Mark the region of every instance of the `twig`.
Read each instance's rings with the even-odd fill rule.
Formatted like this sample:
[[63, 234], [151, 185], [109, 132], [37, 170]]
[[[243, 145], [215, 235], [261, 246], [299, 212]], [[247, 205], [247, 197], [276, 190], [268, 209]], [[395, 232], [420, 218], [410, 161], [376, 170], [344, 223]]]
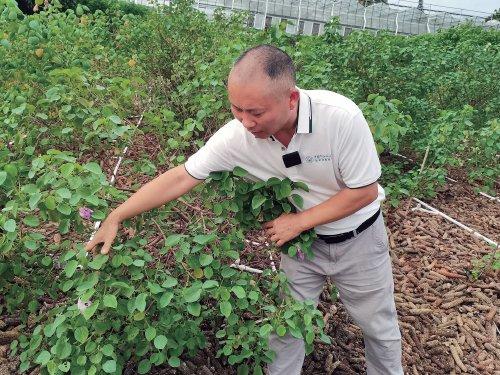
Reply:
[[160, 226], [154, 218], [151, 218], [151, 219], [156, 226], [159, 230], [163, 237], [165, 244], [166, 242], [166, 236], [164, 232]]
[[200, 208], [195, 206], [193, 206], [185, 201], [183, 198], [177, 198], [178, 202], [179, 201], [188, 207], [194, 210], [199, 211], [204, 211]]
[[172, 206], [172, 210], [179, 214], [186, 222], [189, 222], [190, 220], [188, 216], [178, 208], [174, 206], [173, 208]]

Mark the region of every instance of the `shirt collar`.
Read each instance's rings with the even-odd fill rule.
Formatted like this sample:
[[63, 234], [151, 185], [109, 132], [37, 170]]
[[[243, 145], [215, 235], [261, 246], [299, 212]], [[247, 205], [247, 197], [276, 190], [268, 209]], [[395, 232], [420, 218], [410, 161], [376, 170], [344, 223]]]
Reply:
[[300, 93], [300, 97], [298, 118], [297, 133], [302, 134], [312, 133], [312, 105], [310, 97], [306, 93], [305, 91], [297, 87]]
[[[296, 133], [299, 134], [307, 134], [312, 133], [312, 103], [310, 98], [305, 91], [297, 87], [295, 87], [299, 90], [300, 96], [299, 104], [298, 123]], [[271, 135], [269, 138], [273, 141], [276, 139]]]

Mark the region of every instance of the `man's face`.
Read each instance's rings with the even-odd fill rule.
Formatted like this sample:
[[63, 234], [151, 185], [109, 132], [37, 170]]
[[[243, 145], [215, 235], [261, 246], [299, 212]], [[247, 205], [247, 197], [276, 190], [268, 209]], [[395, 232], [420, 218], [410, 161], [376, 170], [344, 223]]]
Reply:
[[298, 97], [298, 92], [292, 95], [291, 90], [284, 92], [269, 87], [270, 83], [266, 78], [257, 78], [252, 82], [242, 83], [235, 79], [230, 78], [228, 84], [228, 94], [231, 105], [231, 110], [235, 118], [239, 120], [247, 130], [253, 134], [256, 138], [264, 139], [284, 129], [290, 122], [297, 104], [293, 98]]

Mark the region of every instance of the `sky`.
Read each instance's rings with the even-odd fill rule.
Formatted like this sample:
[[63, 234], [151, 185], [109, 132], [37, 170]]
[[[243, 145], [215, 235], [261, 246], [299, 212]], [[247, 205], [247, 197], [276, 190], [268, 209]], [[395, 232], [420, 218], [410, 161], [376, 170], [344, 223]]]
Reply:
[[[466, 9], [470, 10], [479, 11], [491, 14], [496, 9], [500, 8], [500, 1], [498, 0], [442, 0], [424, 0], [424, 7], [427, 5], [436, 5], [450, 7]], [[389, 0], [389, 3], [393, 2], [397, 2], [397, 0]]]

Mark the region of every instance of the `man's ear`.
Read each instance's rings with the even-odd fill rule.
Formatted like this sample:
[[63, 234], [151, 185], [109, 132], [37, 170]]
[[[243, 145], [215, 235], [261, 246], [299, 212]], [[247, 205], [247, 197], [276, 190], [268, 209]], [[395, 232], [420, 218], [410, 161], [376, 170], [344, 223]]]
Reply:
[[289, 106], [290, 110], [292, 110], [297, 107], [297, 105], [299, 101], [300, 96], [300, 92], [295, 88], [291, 90], [289, 98]]

